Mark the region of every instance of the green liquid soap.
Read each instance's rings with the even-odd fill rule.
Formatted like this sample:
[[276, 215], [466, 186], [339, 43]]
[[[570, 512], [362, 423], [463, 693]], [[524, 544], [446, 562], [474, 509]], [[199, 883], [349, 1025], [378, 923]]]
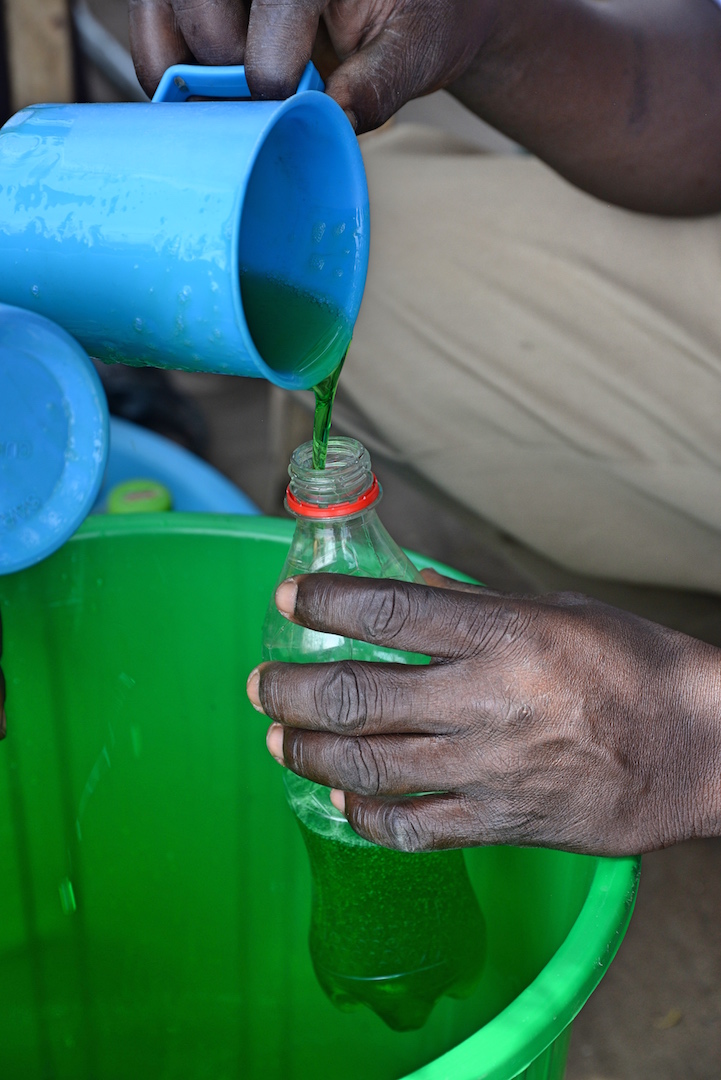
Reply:
[[264, 360], [271, 368], [280, 373], [293, 373], [302, 376], [322, 363], [327, 371], [329, 358], [337, 368], [342, 363], [352, 335], [352, 327], [344, 313], [326, 299], [309, 293], [288, 283], [266, 275], [240, 270], [240, 284], [246, 321], [256, 347]]
[[312, 441], [312, 467], [316, 470], [325, 468], [332, 415], [332, 410], [341, 371], [345, 362], [346, 352], [334, 371], [313, 388], [315, 396], [315, 405]]
[[394, 1031], [411, 1031], [423, 1026], [441, 995], [460, 998], [470, 995], [481, 976], [486, 950], [485, 921], [469, 879], [462, 851], [409, 854], [320, 834], [298, 819], [311, 864], [313, 892], [309, 946], [316, 977], [331, 1002], [344, 1012], [367, 1006]]

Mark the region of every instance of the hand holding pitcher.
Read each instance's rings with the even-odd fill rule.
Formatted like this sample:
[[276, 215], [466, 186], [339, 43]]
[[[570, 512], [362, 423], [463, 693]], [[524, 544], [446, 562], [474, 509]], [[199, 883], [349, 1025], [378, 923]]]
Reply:
[[292, 94], [311, 55], [326, 81], [328, 93], [340, 104], [359, 133], [379, 126], [410, 99], [449, 85], [465, 71], [488, 35], [498, 0], [478, 4], [468, 0], [385, 0], [380, 4], [365, 0], [355, 4], [340, 0], [286, 0], [282, 3], [254, 0], [251, 5], [228, 0], [200, 3], [189, 0], [130, 0], [131, 43], [139, 79], [148, 93], [152, 94], [165, 68], [176, 63], [196, 61], [202, 64], [245, 63], [250, 87], [256, 97], [279, 100]]

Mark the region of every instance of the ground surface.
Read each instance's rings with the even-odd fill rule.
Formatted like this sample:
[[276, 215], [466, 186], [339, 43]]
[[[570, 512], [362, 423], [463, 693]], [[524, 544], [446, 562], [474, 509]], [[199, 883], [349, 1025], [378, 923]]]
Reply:
[[[575, 1023], [567, 1080], [721, 1080], [721, 840], [690, 843], [645, 857], [637, 910], [615, 963]], [[580, 586], [591, 592], [712, 640], [719, 640], [718, 603], [710, 598], [648, 590], [625, 590], [601, 583], [570, 581], [549, 564], [541, 564], [479, 523], [440, 504], [379, 461], [375, 462], [386, 493], [381, 515], [394, 536], [404, 544], [437, 557], [500, 589], [533, 589]], [[210, 428], [209, 458], [268, 511], [280, 513], [280, 461], [270, 453], [269, 389], [262, 382], [202, 376], [182, 378], [179, 383], [197, 399]], [[91, 0], [91, 7], [120, 39], [125, 39], [125, 0]], [[310, 436], [301, 412], [293, 419], [301, 439]], [[109, 93], [107, 85], [93, 73], [88, 84], [99, 93]], [[444, 122], [436, 104], [427, 120]]]

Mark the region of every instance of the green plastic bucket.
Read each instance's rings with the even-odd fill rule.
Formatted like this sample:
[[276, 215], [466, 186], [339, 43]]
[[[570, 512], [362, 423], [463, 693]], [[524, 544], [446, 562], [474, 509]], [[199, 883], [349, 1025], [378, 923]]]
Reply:
[[245, 700], [245, 676], [258, 659], [261, 619], [291, 536], [291, 524], [268, 519], [174, 514], [90, 519], [62, 549], [40, 565], [0, 580], [8, 696], [8, 738], [0, 747], [0, 1072], [4, 1080], [336, 1080], [525, 1078], [549, 1080], [563, 1076], [571, 1021], [598, 983], [620, 943], [633, 906], [640, 863], [529, 849], [493, 848], [468, 851], [469, 872], [488, 923], [488, 961], [477, 989], [467, 1001], [440, 1000], [422, 1031], [394, 1033], [368, 1010], [347, 1014], [335, 1010], [315, 982], [307, 947], [310, 906], [309, 872], [300, 833], [284, 798], [281, 771], [265, 752], [264, 723]]

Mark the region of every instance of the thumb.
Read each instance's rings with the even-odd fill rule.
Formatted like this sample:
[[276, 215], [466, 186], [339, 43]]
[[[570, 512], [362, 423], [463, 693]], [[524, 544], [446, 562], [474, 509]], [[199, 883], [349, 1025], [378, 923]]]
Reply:
[[369, 43], [346, 59], [327, 80], [326, 91], [343, 109], [358, 134], [377, 128], [384, 123], [411, 98], [427, 92], [423, 79], [419, 79], [415, 59], [407, 55], [409, 48], [415, 52], [415, 46], [409, 45], [408, 39], [389, 28], [384, 28]]
[[425, 584], [431, 587], [447, 589], [452, 591], [465, 592], [489, 596], [501, 596], [502, 594], [483, 585], [468, 581], [449, 577], [440, 573], [431, 567], [421, 569], [421, 576]]
[[336, 18], [329, 23], [330, 36], [338, 55], [348, 57], [327, 80], [326, 90], [346, 112], [359, 134], [384, 124], [405, 102], [447, 86], [463, 72], [476, 54], [488, 31], [488, 14], [484, 5], [475, 0], [462, 0], [460, 13], [453, 14], [453, 5], [416, 1], [408, 4], [398, 3], [383, 25], [357, 51], [346, 37], [343, 26]]

